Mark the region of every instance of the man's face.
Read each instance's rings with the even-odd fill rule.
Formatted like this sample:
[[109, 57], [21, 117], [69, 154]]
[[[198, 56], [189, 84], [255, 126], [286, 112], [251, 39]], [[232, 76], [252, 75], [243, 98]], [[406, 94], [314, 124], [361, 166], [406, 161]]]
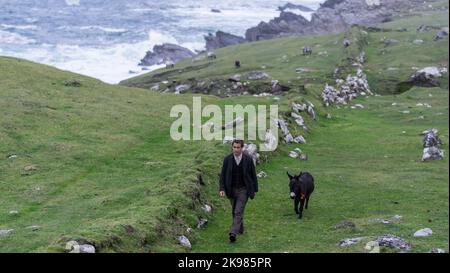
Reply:
[[242, 151], [242, 148], [240, 143], [233, 143], [233, 147], [232, 145], [233, 150], [233, 154], [237, 156], [241, 155]]

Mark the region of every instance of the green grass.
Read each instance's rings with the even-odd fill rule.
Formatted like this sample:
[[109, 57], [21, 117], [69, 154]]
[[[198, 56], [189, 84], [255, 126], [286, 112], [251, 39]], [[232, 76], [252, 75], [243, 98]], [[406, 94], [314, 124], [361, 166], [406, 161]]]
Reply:
[[[425, 252], [434, 246], [448, 250], [448, 172], [449, 135], [448, 122], [448, 73], [442, 78], [440, 87], [428, 89], [415, 87], [401, 94], [396, 93], [397, 84], [407, 80], [414, 71], [411, 67], [448, 66], [448, 39], [432, 42], [434, 32], [416, 33], [415, 28], [421, 24], [448, 26], [447, 15], [438, 12], [424, 16], [414, 16], [379, 25], [384, 28], [407, 27], [407, 32], [369, 32], [364, 49], [368, 58], [365, 68], [372, 90], [384, 96], [356, 99], [366, 107], [358, 110], [347, 107], [323, 108], [318, 97], [325, 83], [334, 83], [333, 72], [355, 49], [345, 51], [340, 44], [345, 35], [359, 35], [357, 28], [346, 34], [285, 38], [227, 47], [216, 51], [218, 58], [214, 62], [186, 60], [177, 64], [174, 70], [162, 69], [124, 81], [118, 86], [105, 84], [97, 80], [22, 60], [0, 57], [0, 229], [15, 229], [9, 236], [0, 237], [0, 252], [64, 252], [65, 242], [71, 239], [85, 240], [94, 244], [99, 252], [183, 252], [188, 250], [178, 245], [175, 236], [184, 234], [193, 241], [193, 252], [364, 252], [364, 245], [378, 235], [389, 233], [402, 237], [412, 243], [414, 252]], [[318, 120], [305, 119], [310, 130], [306, 135], [307, 145], [279, 145], [279, 150], [269, 155], [269, 163], [260, 164], [257, 169], [265, 171], [269, 176], [260, 180], [260, 190], [255, 200], [249, 201], [246, 213], [246, 233], [232, 246], [227, 241], [228, 228], [231, 222], [229, 202], [218, 197], [217, 175], [223, 156], [230, 152], [229, 147], [218, 141], [172, 141], [168, 130], [174, 119], [169, 117], [170, 108], [178, 103], [191, 106], [193, 94], [177, 95], [152, 92], [148, 88], [164, 80], [179, 84], [195, 80], [226, 82], [228, 77], [237, 73], [242, 75], [251, 70], [265, 70], [271, 79], [250, 83], [256, 93], [273, 78], [291, 87], [291, 91], [280, 98], [279, 105], [282, 116], [288, 110], [291, 102], [306, 100], [313, 102], [317, 108]], [[316, 190], [302, 220], [296, 219], [288, 193], [286, 170], [293, 173], [303, 170], [311, 171], [316, 180]], [[443, 161], [421, 162], [422, 149], [420, 132], [433, 127], [439, 129], [446, 155]], [[218, 104], [222, 109], [229, 104], [275, 104], [272, 97], [241, 96], [226, 98], [202, 95], [202, 104]], [[286, 155], [297, 146], [308, 154], [308, 161], [297, 161]], [[391, 224], [370, 223], [370, 219], [391, 216], [401, 214], [403, 219]], [[365, 236], [364, 241], [347, 248], [337, 246], [340, 239]], [[342, 220], [352, 220], [358, 227], [354, 230], [335, 230], [333, 226]], [[413, 238], [412, 233], [423, 227], [433, 228], [433, 236], [425, 238]], [[209, 223], [205, 230], [185, 231], [189, 227], [195, 228], [198, 217], [209, 217]], [[385, 36], [399, 40], [397, 45], [385, 48], [380, 39]], [[313, 45], [313, 56], [301, 56], [301, 48], [305, 45]], [[207, 215], [200, 207], [205, 203], [213, 205], [213, 215]], [[66, 80], [79, 80], [81, 87], [64, 86]], [[232, 64], [236, 58], [242, 61], [242, 69], [236, 70]], [[413, 39], [422, 39], [426, 42], [421, 46], [412, 45]], [[36, 171], [25, 171], [24, 167], [31, 164], [38, 166]], [[295, 73], [297, 67], [308, 68], [309, 72]], [[431, 104], [431, 108], [415, 106], [418, 102]], [[291, 125], [294, 135], [305, 132]], [[33, 225], [41, 226], [36, 232], [26, 228]], [[12, 210], [20, 211], [16, 216], [8, 213]], [[329, 112], [333, 119], [324, 118]], [[17, 158], [6, 158], [15, 153]], [[388, 71], [389, 66], [399, 70]], [[200, 174], [204, 185], [199, 184]]]
[[[367, 108], [359, 110], [345, 108], [329, 110], [333, 117], [330, 121], [322, 117], [305, 145], [282, 146], [278, 154], [269, 164], [258, 167], [269, 175], [260, 180], [260, 192], [254, 200], [249, 202], [245, 213], [246, 233], [238, 238], [237, 244], [230, 245], [227, 240], [228, 229], [231, 222], [231, 213], [228, 202], [222, 200], [211, 224], [200, 236], [193, 250], [198, 252], [364, 252], [365, 244], [380, 235], [390, 233], [401, 237], [413, 244], [413, 252], [426, 252], [435, 246], [448, 250], [448, 180], [448, 159], [427, 163], [421, 162], [422, 149], [420, 132], [431, 127], [439, 128], [442, 141], [448, 143], [448, 90], [416, 88], [400, 96], [372, 97], [368, 99], [359, 99], [354, 103], [362, 103]], [[311, 171], [316, 181], [316, 189], [302, 220], [296, 219], [292, 202], [288, 195], [288, 182], [286, 171], [295, 173], [301, 170]], [[300, 161], [287, 157], [288, 152], [298, 146], [309, 155], [308, 161]], [[339, 240], [361, 236], [367, 237], [362, 242], [350, 247], [338, 247]], [[402, 217], [398, 222], [390, 224], [371, 223], [369, 219], [389, 217], [399, 213]], [[357, 226], [355, 230], [335, 230], [333, 226], [343, 220], [353, 221]], [[417, 229], [429, 227], [435, 232], [428, 238], [416, 238], [412, 236]], [[418, 101], [430, 103], [433, 107], [427, 110], [414, 106]], [[400, 109], [410, 109], [412, 113], [408, 115], [399, 113]], [[393, 101], [402, 102], [400, 106], [390, 106]], [[416, 120], [417, 115], [424, 115], [426, 119]], [[448, 144], [443, 149], [448, 153]], [[434, 97], [428, 97], [429, 92]]]

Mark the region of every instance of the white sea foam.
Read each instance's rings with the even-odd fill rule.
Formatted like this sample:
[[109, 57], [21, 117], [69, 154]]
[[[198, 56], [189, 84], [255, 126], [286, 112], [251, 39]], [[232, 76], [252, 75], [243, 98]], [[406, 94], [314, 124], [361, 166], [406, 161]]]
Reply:
[[115, 28], [99, 26], [83, 26], [78, 28], [81, 30], [88, 30], [97, 29], [105, 32], [116, 33], [121, 33], [126, 32], [129, 30], [122, 28]]
[[4, 24], [0, 24], [0, 27], [3, 29], [10, 29], [27, 30], [36, 30], [38, 27], [35, 25], [14, 25]]
[[[137, 65], [144, 56], [147, 51], [152, 49], [155, 44], [172, 43], [178, 44], [177, 40], [169, 34], [154, 31], [150, 31], [148, 35], [149, 39], [145, 41], [137, 43], [123, 43], [104, 48], [98, 47], [83, 47], [76, 45], [70, 45], [62, 44], [54, 45], [44, 44], [37, 48], [31, 47], [23, 49], [20, 53], [14, 52], [2, 52], [2, 55], [8, 55], [28, 59], [37, 62], [54, 66], [58, 68], [97, 78], [105, 82], [112, 83], [116, 83], [127, 78], [135, 76], [164, 66], [162, 65], [149, 67], [144, 71], [141, 67]], [[192, 44], [190, 48], [194, 48], [199, 45]]]
[[80, 4], [80, 0], [65, 0], [66, 4], [70, 6], [79, 6]]
[[28, 38], [19, 34], [6, 31], [2, 30], [0, 30], [0, 39], [1, 43], [8, 44], [16, 44], [21, 45], [33, 43], [36, 41], [33, 39]]

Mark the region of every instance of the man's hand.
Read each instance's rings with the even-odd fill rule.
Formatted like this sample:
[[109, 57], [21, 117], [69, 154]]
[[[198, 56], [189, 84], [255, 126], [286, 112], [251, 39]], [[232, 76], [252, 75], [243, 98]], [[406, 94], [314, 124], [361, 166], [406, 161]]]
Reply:
[[224, 197], [225, 196], [225, 192], [224, 191], [220, 191], [219, 194], [220, 197]]

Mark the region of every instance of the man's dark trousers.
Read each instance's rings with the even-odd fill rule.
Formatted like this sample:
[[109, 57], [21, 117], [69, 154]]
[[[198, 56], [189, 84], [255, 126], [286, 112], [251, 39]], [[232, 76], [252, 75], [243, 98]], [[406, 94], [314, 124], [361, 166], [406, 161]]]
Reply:
[[241, 187], [239, 188], [234, 188], [233, 191], [233, 196], [230, 200], [232, 207], [232, 213], [233, 219], [232, 224], [230, 230], [230, 234], [242, 234], [244, 231], [244, 224], [243, 219], [245, 207], [248, 200], [247, 191], [245, 187]]

